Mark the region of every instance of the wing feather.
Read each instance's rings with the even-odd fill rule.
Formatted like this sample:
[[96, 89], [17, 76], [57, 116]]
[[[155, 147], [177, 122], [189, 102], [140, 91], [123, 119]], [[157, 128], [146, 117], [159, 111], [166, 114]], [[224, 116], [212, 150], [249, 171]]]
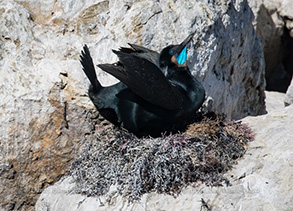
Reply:
[[102, 88], [101, 87], [101, 86], [97, 79], [97, 77], [94, 66], [91, 55], [90, 54], [89, 50], [86, 44], [85, 46], [84, 44], [83, 51], [81, 51], [80, 62], [82, 64], [82, 68], [84, 72], [90, 81], [93, 87], [96, 91]]
[[113, 51], [119, 58], [119, 63], [113, 64], [102, 64], [98, 65], [101, 69], [115, 77], [128, 86], [133, 92], [147, 101], [151, 103], [169, 110], [173, 110], [180, 109], [184, 102], [184, 98], [182, 94], [182, 88], [174, 85], [169, 81], [158, 67], [158, 66], [153, 63], [147, 59], [128, 53], [124, 51]]

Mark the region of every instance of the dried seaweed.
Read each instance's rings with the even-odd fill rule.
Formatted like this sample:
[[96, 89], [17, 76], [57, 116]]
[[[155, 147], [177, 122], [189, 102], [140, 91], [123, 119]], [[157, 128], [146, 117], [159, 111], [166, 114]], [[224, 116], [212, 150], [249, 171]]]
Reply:
[[86, 150], [72, 166], [71, 173], [77, 184], [77, 192], [91, 196], [98, 196], [106, 194], [112, 185], [116, 185], [118, 192], [129, 199], [129, 201], [138, 200], [144, 194], [150, 192], [167, 193], [175, 196], [179, 194], [182, 188], [194, 182], [200, 181], [210, 186], [229, 184], [228, 180], [223, 177], [223, 173], [230, 169], [245, 152], [245, 147], [249, 141], [253, 140], [254, 134], [248, 126], [239, 122], [227, 121], [213, 113], [199, 113], [196, 118], [202, 121], [189, 125], [186, 132], [167, 135], [156, 138], [149, 137], [139, 138], [128, 132], [111, 127], [104, 130], [98, 135], [96, 140], [89, 144]]

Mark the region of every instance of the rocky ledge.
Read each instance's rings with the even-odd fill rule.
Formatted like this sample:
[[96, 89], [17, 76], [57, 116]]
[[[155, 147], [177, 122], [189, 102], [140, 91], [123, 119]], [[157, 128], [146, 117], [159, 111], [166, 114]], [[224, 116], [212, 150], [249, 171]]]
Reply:
[[216, 187], [208, 187], [200, 183], [196, 183], [182, 190], [181, 194], [175, 198], [172, 196], [153, 193], [145, 194], [140, 201], [130, 204], [115, 191], [110, 192], [108, 195], [101, 197], [89, 197], [79, 194], [75, 194], [76, 185], [71, 177], [66, 177], [54, 185], [46, 189], [41, 195], [36, 205], [36, 211], [49, 210], [91, 210], [93, 211], [106, 210], [200, 210], [204, 207], [213, 210], [239, 210], [243, 208], [250, 210], [293, 210], [292, 202], [293, 198], [292, 170], [293, 160], [292, 133], [293, 105], [288, 107], [276, 109], [268, 114], [256, 117], [247, 117], [241, 120], [249, 125], [256, 133], [255, 141], [249, 143], [246, 153], [243, 158], [239, 160], [232, 170], [225, 174], [231, 183], [230, 186]]

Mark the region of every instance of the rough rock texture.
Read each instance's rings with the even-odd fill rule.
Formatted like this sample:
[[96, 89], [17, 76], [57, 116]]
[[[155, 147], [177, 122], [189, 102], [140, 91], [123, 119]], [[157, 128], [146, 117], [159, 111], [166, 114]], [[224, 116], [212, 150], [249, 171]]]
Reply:
[[[13, 112], [13, 116], [7, 117], [7, 125], [1, 128], [1, 137], [0, 188], [0, 193], [2, 196], [1, 204], [5, 210], [28, 210], [33, 208], [34, 204], [42, 190], [49, 185], [59, 180], [69, 169], [72, 162], [83, 149], [83, 144], [89, 141], [92, 137], [84, 135], [93, 133], [93, 129], [98, 115], [97, 111], [85, 111], [85, 108], [60, 100], [63, 91], [60, 84], [56, 84], [48, 93], [47, 100], [43, 99], [36, 100], [20, 98], [16, 100], [22, 101], [24, 107], [19, 106], [14, 108]], [[43, 107], [37, 103], [42, 103]]]
[[[256, 38], [251, 24], [253, 17], [250, 9], [245, 1], [228, 1], [216, 4], [208, 1], [186, 1], [182, 3], [177, 1], [163, 2], [148, 1], [139, 2], [124, 1], [101, 1], [82, 3], [78, 1], [62, 1], [41, 7], [38, 11], [34, 9], [39, 7], [39, 3], [29, 3], [25, 1], [21, 1], [32, 13], [31, 18], [39, 25], [35, 26], [40, 28], [44, 24], [54, 27], [51, 31], [44, 33], [56, 46], [62, 44], [59, 48], [60, 52], [66, 52], [70, 58], [75, 58], [83, 42], [88, 44], [96, 63], [117, 61], [110, 49], [132, 42], [158, 50], [171, 43], [178, 43], [189, 33], [196, 31], [195, 45], [196, 49], [192, 48], [189, 59], [189, 65], [194, 75], [202, 81], [207, 91], [208, 96], [213, 97], [213, 109], [219, 112], [224, 113], [230, 118], [240, 118], [248, 114], [254, 115], [264, 112], [264, 91], [263, 70], [264, 66], [260, 42]], [[105, 77], [101, 80], [106, 84], [114, 80], [109, 77]], [[65, 48], [71, 44], [70, 50]], [[100, 76], [105, 74], [99, 71]], [[69, 9], [70, 5], [74, 12]], [[55, 33], [59, 34], [57, 39]], [[54, 49], [51, 43], [50, 47]]]
[[287, 106], [293, 104], [293, 77], [290, 85], [286, 93], [284, 103], [285, 101], [285, 106]]
[[266, 65], [266, 75], [267, 85], [266, 89], [272, 91], [277, 91], [286, 92], [291, 80], [293, 72], [293, 33], [293, 1], [289, 0], [248, 0], [249, 3], [256, 17], [254, 23], [257, 36], [259, 36], [264, 46], [264, 50]]
[[129, 204], [115, 192], [111, 192], [104, 197], [96, 198], [87, 197], [73, 193], [74, 185], [72, 178], [68, 177], [54, 185], [46, 189], [41, 195], [36, 205], [36, 211], [49, 210], [129, 210], [199, 210], [206, 205], [213, 210], [240, 210], [244, 208], [247, 210], [293, 210], [293, 203], [292, 205], [293, 196], [292, 187], [293, 173], [292, 169], [293, 161], [292, 132], [293, 105], [286, 108], [282, 108], [262, 116], [244, 118], [243, 122], [248, 123], [256, 132], [256, 139], [248, 145], [247, 153], [234, 169], [226, 174], [232, 185], [227, 187], [216, 187], [210, 188], [200, 184], [196, 184], [183, 190], [181, 194], [176, 198], [166, 195], [162, 195], [154, 193], [144, 195], [141, 201]]
[[[6, 210], [18, 209], [31, 210], [39, 193], [47, 186], [58, 180], [66, 171], [85, 142], [93, 137], [94, 129], [100, 120], [97, 113], [91, 110], [93, 107], [85, 93], [89, 83], [81, 70], [78, 59], [83, 43], [88, 44], [96, 63], [112, 62], [117, 61], [110, 49], [126, 46], [128, 42], [141, 44], [157, 51], [168, 44], [181, 42], [187, 34], [196, 31], [194, 46], [190, 49], [189, 66], [193, 73], [203, 84], [210, 99], [206, 106], [217, 112], [226, 114], [228, 118], [240, 118], [249, 114], [256, 115], [264, 112], [264, 63], [261, 44], [256, 38], [251, 24], [253, 15], [245, 0], [210, 1], [206, 0], [174, 1], [134, 1], [130, 0], [118, 1], [90, 0], [92, 1], [63, 0], [53, 1], [6, 0], [0, 2], [0, 100], [0, 191], [1, 205]], [[98, 74], [103, 84], [111, 84], [116, 80], [98, 70]]]
[[271, 112], [285, 107], [284, 98], [285, 100], [285, 94], [283, 93], [271, 91], [265, 91], [266, 97], [265, 101], [266, 103], [266, 110], [268, 113], [272, 113]]

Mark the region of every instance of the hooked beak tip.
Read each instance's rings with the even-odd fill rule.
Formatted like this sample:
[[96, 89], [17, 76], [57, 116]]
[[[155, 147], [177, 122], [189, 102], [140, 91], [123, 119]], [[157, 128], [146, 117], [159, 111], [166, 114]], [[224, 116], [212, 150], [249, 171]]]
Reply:
[[192, 40], [195, 33], [195, 32], [191, 33], [180, 45], [181, 46], [183, 46], [183, 48]]
[[177, 57], [188, 44], [192, 39], [195, 33], [194, 31], [193, 33], [188, 36], [184, 41], [177, 46], [176, 47], [175, 51], [174, 49], [174, 54], [172, 55], [177, 55]]

